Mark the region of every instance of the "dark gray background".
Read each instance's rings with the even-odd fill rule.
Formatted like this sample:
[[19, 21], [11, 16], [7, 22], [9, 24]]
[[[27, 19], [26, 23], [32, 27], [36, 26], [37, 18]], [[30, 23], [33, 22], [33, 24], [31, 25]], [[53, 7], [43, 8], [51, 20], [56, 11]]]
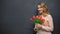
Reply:
[[[34, 34], [36, 32], [33, 31], [34, 25], [34, 23], [30, 22], [29, 19], [33, 14], [34, 16], [36, 11], [36, 7], [39, 1], [40, 2], [43, 0], [1, 0], [0, 4], [1, 2], [0, 7], [1, 5], [0, 17], [0, 21], [1, 19], [0, 24], [0, 33], [3, 34]], [[53, 17], [54, 23], [54, 31], [51, 33], [56, 34], [60, 34], [60, 14], [59, 16], [60, 12], [60, 1], [58, 0], [44, 0], [44, 1], [47, 5], [49, 9], [49, 11]]]

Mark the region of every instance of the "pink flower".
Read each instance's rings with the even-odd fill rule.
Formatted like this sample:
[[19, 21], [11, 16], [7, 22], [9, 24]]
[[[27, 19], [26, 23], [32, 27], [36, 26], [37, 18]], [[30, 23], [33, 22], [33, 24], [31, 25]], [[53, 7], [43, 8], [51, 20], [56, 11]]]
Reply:
[[38, 16], [35, 17], [38, 18]]
[[46, 19], [42, 19], [43, 23], [45, 20]]
[[42, 16], [40, 16], [40, 20], [42, 21]]
[[40, 16], [40, 20], [43, 22], [46, 20], [41, 17], [43, 16]]
[[32, 18], [28, 19], [32, 21], [33, 19]]
[[32, 16], [33, 19], [35, 19], [35, 16]]

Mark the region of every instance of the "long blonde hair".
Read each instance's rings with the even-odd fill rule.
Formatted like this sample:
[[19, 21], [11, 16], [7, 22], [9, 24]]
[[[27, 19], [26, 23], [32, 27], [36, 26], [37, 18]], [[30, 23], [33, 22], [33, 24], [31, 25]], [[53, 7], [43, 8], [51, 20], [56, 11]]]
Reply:
[[[44, 11], [42, 11], [46, 14], [50, 14], [47, 6], [44, 2], [39, 3], [37, 4], [40, 5], [43, 9], [44, 7]], [[43, 15], [46, 16], [48, 15]]]

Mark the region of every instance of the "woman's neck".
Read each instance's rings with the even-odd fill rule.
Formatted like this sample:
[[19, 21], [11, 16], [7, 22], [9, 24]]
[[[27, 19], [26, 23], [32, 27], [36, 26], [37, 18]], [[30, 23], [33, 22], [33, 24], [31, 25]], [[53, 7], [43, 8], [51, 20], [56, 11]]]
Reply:
[[49, 14], [44, 13], [41, 14], [37, 16], [43, 16], [45, 17]]

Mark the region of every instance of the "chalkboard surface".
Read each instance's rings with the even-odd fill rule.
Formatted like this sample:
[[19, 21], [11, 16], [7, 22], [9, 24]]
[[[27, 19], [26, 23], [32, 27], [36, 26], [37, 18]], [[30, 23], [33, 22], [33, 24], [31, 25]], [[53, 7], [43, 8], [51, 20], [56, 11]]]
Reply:
[[[43, 0], [1, 0], [1, 15], [0, 13], [1, 16], [0, 29], [1, 32], [0, 33], [3, 34], [35, 34], [34, 29], [33, 31], [34, 25], [34, 23], [30, 22], [29, 18], [33, 15], [37, 15], [35, 14], [36, 10], [37, 4]], [[59, 28], [58, 27], [60, 26], [59, 23], [60, 25], [59, 21], [60, 23], [59, 19], [60, 21], [59, 17], [60, 19], [59, 13], [60, 15], [59, 11], [59, 7], [58, 7], [60, 4], [57, 3], [60, 1], [56, 0], [44, 0], [44, 1], [47, 5], [49, 9], [49, 11], [52, 15], [54, 19], [54, 24], [55, 28], [53, 34], [55, 34], [59, 33]]]

